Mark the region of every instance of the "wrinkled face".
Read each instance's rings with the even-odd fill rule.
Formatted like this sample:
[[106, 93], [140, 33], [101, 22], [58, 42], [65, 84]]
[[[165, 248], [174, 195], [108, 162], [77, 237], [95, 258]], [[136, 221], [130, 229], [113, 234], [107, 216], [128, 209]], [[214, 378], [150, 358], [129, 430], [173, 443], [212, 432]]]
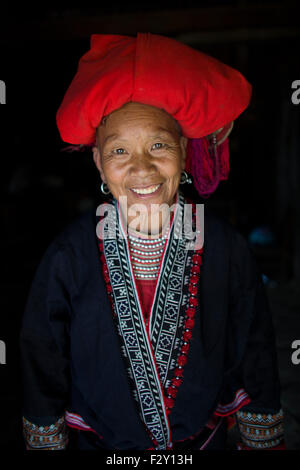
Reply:
[[187, 139], [180, 135], [177, 123], [168, 113], [158, 108], [134, 102], [130, 102], [112, 113], [106, 118], [105, 123], [99, 126], [97, 130], [97, 136], [98, 146], [93, 148], [93, 157], [102, 179], [108, 186], [110, 191], [117, 200], [126, 195], [128, 208], [136, 204], [142, 204], [150, 215], [152, 205], [172, 204], [179, 185], [181, 173], [185, 166], [185, 151]]

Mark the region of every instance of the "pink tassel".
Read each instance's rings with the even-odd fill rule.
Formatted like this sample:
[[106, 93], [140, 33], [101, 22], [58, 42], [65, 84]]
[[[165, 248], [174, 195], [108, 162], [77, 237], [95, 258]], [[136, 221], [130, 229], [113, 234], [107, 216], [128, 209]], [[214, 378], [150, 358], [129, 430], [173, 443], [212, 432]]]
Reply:
[[196, 139], [188, 139], [187, 152], [186, 171], [190, 173], [193, 177], [195, 187], [199, 194], [204, 198], [209, 197], [216, 189], [220, 181], [228, 178], [229, 172], [229, 145], [228, 138], [214, 149], [208, 148], [209, 142], [207, 137]]

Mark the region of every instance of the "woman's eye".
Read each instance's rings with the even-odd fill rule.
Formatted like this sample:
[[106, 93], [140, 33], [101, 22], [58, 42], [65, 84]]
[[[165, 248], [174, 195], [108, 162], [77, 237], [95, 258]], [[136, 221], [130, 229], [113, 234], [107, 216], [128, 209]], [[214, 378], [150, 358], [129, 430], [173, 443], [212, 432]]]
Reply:
[[159, 143], [155, 143], [152, 148], [155, 150], [156, 149], [160, 149], [164, 147], [166, 145], [161, 143], [157, 142]]
[[125, 149], [121, 148], [116, 148], [118, 149], [114, 149], [113, 152], [114, 153], [119, 154], [123, 154], [125, 151]]

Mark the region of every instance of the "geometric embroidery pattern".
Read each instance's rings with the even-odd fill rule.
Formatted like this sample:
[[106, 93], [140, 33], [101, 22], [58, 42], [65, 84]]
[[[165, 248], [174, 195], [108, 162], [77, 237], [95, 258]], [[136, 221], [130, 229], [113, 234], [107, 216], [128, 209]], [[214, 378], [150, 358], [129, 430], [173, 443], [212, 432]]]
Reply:
[[32, 423], [24, 417], [22, 418], [23, 424], [23, 432], [26, 444], [26, 450], [37, 450], [41, 449], [52, 450], [60, 450], [65, 449], [68, 442], [68, 434], [65, 422], [64, 415], [54, 423], [48, 426], [39, 426]]
[[103, 233], [103, 246], [112, 292], [117, 329], [123, 344], [123, 355], [128, 365], [128, 375], [131, 380], [134, 391], [133, 395], [139, 404], [142, 419], [150, 432], [157, 442], [157, 449], [167, 449], [170, 443], [170, 430], [164, 400], [163, 388], [167, 382], [168, 373], [171, 373], [179, 353], [184, 321], [187, 292], [183, 296], [183, 290], [188, 288], [188, 281], [184, 284], [186, 270], [191, 263], [191, 254], [185, 247], [184, 240], [179, 237], [181, 227], [184, 202], [183, 195], [179, 195], [178, 204], [162, 258], [160, 270], [157, 281], [153, 304], [150, 314], [148, 332], [138, 297], [130, 256], [128, 241], [123, 229], [118, 209], [115, 212], [116, 230], [114, 238], [109, 238], [109, 232]]
[[169, 243], [157, 284], [157, 290], [150, 314], [149, 323], [149, 333], [161, 381], [164, 388], [168, 385], [167, 380], [169, 375], [172, 375], [172, 371], [176, 363], [173, 359], [177, 359], [182, 343], [183, 326], [187, 299], [187, 294], [188, 282], [185, 283], [185, 273], [189, 271], [192, 258], [189, 251], [186, 248], [184, 239], [180, 238], [180, 231], [183, 214], [184, 198], [179, 194], [179, 206], [174, 219], [174, 224], [173, 243]]
[[277, 446], [282, 441], [284, 436], [283, 431], [283, 414], [281, 409], [277, 414], [263, 414], [238, 411], [236, 414], [236, 418], [240, 433], [243, 443], [249, 447], [256, 449], [268, 449]]

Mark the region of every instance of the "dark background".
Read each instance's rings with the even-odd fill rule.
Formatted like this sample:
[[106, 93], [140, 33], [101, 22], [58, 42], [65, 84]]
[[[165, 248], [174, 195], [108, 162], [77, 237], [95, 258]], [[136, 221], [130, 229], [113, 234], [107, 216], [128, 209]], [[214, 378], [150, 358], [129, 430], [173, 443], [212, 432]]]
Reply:
[[277, 342], [287, 448], [300, 449], [300, 367], [291, 363], [291, 343], [300, 336], [300, 106], [292, 103], [292, 82], [300, 79], [300, 13], [297, 1], [206, 1], [145, 1], [139, 5], [119, 0], [104, 3], [100, 0], [96, 7], [8, 5], [1, 6], [0, 55], [0, 79], [6, 83], [6, 104], [0, 107], [0, 130], [1, 180], [0, 214], [1, 226], [0, 339], [6, 343], [6, 364], [0, 365], [0, 443], [8, 448], [22, 449], [21, 413], [22, 399], [19, 363], [18, 338], [24, 306], [35, 270], [48, 244], [68, 222], [100, 197], [99, 177], [90, 153], [60, 151], [68, 145], [60, 140], [55, 120], [56, 112], [76, 71], [79, 58], [89, 49], [90, 35], [96, 33], [135, 35], [138, 31], [155, 33], [173, 37], [216, 58], [241, 71], [253, 86], [253, 98], [249, 107], [236, 122], [230, 138], [231, 168], [229, 181], [221, 183], [216, 192], [206, 202], [207, 206], [226, 218], [250, 240], [263, 275], [272, 310]]

